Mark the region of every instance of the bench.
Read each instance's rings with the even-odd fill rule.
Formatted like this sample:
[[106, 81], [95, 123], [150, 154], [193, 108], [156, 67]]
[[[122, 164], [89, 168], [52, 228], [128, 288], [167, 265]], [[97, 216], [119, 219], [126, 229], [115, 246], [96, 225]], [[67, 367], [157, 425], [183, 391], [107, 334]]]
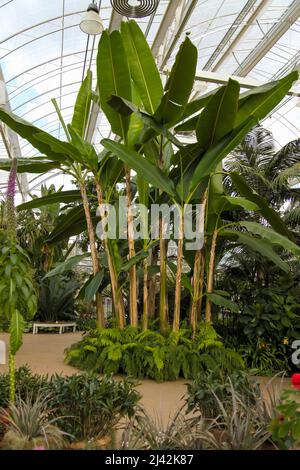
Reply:
[[59, 334], [62, 334], [66, 328], [72, 328], [74, 333], [75, 331], [76, 333], [76, 324], [75, 322], [71, 323], [59, 323], [53, 322], [55, 323], [34, 323], [33, 326], [33, 334], [38, 334], [38, 329], [41, 328], [58, 328], [59, 330]]

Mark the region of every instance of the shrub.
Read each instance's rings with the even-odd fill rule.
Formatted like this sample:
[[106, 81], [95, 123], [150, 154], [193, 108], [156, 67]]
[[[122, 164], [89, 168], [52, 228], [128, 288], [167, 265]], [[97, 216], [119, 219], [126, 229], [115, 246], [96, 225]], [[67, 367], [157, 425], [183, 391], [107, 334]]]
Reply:
[[187, 379], [192, 378], [204, 370], [211, 370], [217, 367], [221, 368], [225, 371], [231, 371], [237, 368], [243, 368], [243, 362], [239, 354], [231, 350], [224, 348], [217, 334], [211, 325], [202, 323], [194, 340], [189, 329], [182, 329], [177, 333], [168, 331], [164, 334], [156, 331], [141, 331], [135, 328], [128, 327], [123, 330], [116, 329], [94, 330], [84, 337], [80, 342], [73, 345], [66, 351], [66, 362], [78, 368], [98, 373], [111, 374], [124, 373], [135, 378], [147, 378], [159, 381], [164, 380], [175, 380], [182, 375]]
[[25, 401], [18, 396], [15, 404], [10, 404], [7, 410], [1, 408], [0, 413], [1, 421], [5, 423], [5, 428], [6, 432], [2, 441], [1, 446], [7, 450], [31, 450], [37, 447], [41, 447], [45, 449], [60, 449], [65, 447], [65, 433], [55, 425], [55, 420], [52, 416], [52, 410], [49, 409], [49, 396], [38, 395], [32, 401], [28, 396]]
[[[25, 401], [28, 396], [34, 397], [38, 396], [39, 392], [46, 386], [48, 382], [46, 376], [42, 376], [37, 374], [33, 374], [30, 370], [28, 366], [23, 366], [15, 370], [16, 395], [21, 399]], [[5, 408], [9, 405], [9, 373], [4, 373], [0, 375], [0, 407]]]
[[[130, 417], [134, 415], [140, 395], [134, 388], [135, 383], [131, 380], [116, 381], [109, 377], [99, 378], [95, 376], [86, 374], [78, 374], [67, 377], [56, 375], [49, 378], [31, 373], [29, 367], [22, 367], [16, 371], [16, 396], [23, 409], [28, 401], [34, 403], [41, 396], [47, 397], [48, 419], [55, 420], [55, 424], [63, 431], [77, 439], [100, 438], [111, 432], [122, 417]], [[7, 409], [9, 405], [9, 379], [8, 374], [0, 374], [0, 406]], [[4, 432], [3, 422], [0, 431]]]
[[228, 376], [218, 369], [199, 374], [190, 384], [187, 384], [187, 390], [186, 403], [188, 411], [196, 411], [208, 418], [215, 418], [219, 413], [219, 408], [217, 399], [221, 401], [224, 405], [229, 404], [233, 386], [236, 392], [243, 396], [243, 400], [249, 406], [253, 406], [260, 395], [259, 386], [255, 383], [251, 383], [246, 372], [242, 371], [235, 371], [229, 376]]
[[131, 380], [117, 381], [109, 377], [105, 377], [100, 380], [96, 376], [85, 374], [80, 374], [67, 377], [56, 375], [51, 378], [47, 387], [51, 395], [49, 406], [55, 410], [54, 415], [57, 419], [58, 426], [64, 431], [74, 436], [76, 440], [93, 439], [91, 438], [100, 439], [110, 433], [122, 417], [130, 417], [134, 415], [136, 406], [140, 398], [139, 394], [134, 388], [134, 384]]

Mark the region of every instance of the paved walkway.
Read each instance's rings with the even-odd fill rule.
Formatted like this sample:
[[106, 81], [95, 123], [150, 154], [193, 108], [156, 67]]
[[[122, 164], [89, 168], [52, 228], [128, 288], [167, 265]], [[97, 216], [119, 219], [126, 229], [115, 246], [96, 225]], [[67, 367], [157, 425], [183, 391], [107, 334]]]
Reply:
[[[69, 375], [79, 371], [63, 362], [65, 348], [69, 347], [73, 343], [78, 341], [82, 338], [80, 333], [50, 334], [45, 333], [41, 333], [36, 335], [30, 334], [24, 334], [23, 345], [16, 355], [16, 367], [27, 364], [33, 372], [41, 374], [48, 374], [50, 375], [55, 373]], [[147, 380], [141, 381], [138, 387], [142, 395], [141, 403], [149, 413], [154, 417], [158, 416], [164, 421], [177, 410], [179, 406], [183, 403], [182, 398], [186, 392], [186, 381], [184, 379], [174, 382], [155, 383], [155, 381]], [[0, 340], [8, 341], [8, 334], [0, 333]], [[0, 372], [6, 370], [7, 366], [0, 366]]]

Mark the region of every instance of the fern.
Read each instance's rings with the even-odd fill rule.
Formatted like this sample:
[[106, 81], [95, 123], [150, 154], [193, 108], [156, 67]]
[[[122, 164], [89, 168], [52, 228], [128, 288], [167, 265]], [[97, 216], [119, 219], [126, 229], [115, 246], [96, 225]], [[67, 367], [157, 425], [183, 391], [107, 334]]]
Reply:
[[224, 348], [219, 337], [211, 325], [202, 323], [199, 327], [196, 338], [192, 340], [192, 331], [188, 329], [183, 329], [176, 333], [168, 331], [163, 334], [153, 330], [142, 331], [128, 326], [123, 331], [115, 328], [110, 329], [93, 331], [66, 351], [66, 361], [70, 364], [81, 369], [90, 370], [97, 373], [112, 374], [126, 374], [138, 379], [145, 378], [153, 379], [157, 381], [166, 380], [176, 380], [179, 376], [189, 380], [204, 371], [219, 369], [225, 372], [243, 368], [243, 362], [239, 354], [234, 351]]

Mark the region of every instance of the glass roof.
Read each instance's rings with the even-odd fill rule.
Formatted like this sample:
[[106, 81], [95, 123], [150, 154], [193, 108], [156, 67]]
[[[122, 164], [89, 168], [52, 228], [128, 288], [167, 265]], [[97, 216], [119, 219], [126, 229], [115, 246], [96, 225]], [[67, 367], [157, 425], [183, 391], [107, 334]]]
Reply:
[[[180, 44], [187, 32], [199, 51], [198, 68], [200, 74], [202, 70], [228, 76], [232, 74], [265, 82], [282, 76], [300, 63], [300, 4], [299, 0], [160, 0], [157, 10], [152, 16], [139, 20], [139, 24], [145, 33], [149, 43], [154, 49], [157, 61], [162, 70], [170, 68]], [[56, 98], [66, 121], [70, 120], [76, 95], [85, 72], [89, 67], [94, 73], [94, 87], [95, 83], [95, 60], [99, 37], [94, 40], [80, 31], [79, 24], [90, 0], [53, 0], [49, 1], [31, 0], [0, 0], [1, 27], [0, 34], [0, 62], [11, 108], [15, 113], [56, 136], [64, 138], [51, 98]], [[288, 97], [263, 124], [271, 129], [279, 146], [299, 136], [300, 109], [297, 105], [299, 97]], [[104, 116], [99, 114], [92, 140], [98, 147], [102, 138], [109, 134], [109, 125]], [[100, 15], [106, 29], [111, 25], [113, 11], [109, 0], [101, 0], [100, 5]], [[41, 176], [28, 175], [29, 190], [38, 193], [40, 183], [54, 176], [53, 175]], [[19, 140], [22, 157], [35, 155], [36, 151], [24, 141]], [[60, 187], [63, 183], [66, 189], [72, 186], [68, 177], [56, 174], [54, 182]], [[4, 143], [0, 140], [0, 158], [6, 157], [7, 153]], [[0, 191], [5, 185], [5, 176], [0, 172]], [[203, 88], [195, 86], [195, 93], [199, 94]], [[168, 10], [174, 6], [173, 14]], [[208, 87], [216, 86], [210, 83]]]

